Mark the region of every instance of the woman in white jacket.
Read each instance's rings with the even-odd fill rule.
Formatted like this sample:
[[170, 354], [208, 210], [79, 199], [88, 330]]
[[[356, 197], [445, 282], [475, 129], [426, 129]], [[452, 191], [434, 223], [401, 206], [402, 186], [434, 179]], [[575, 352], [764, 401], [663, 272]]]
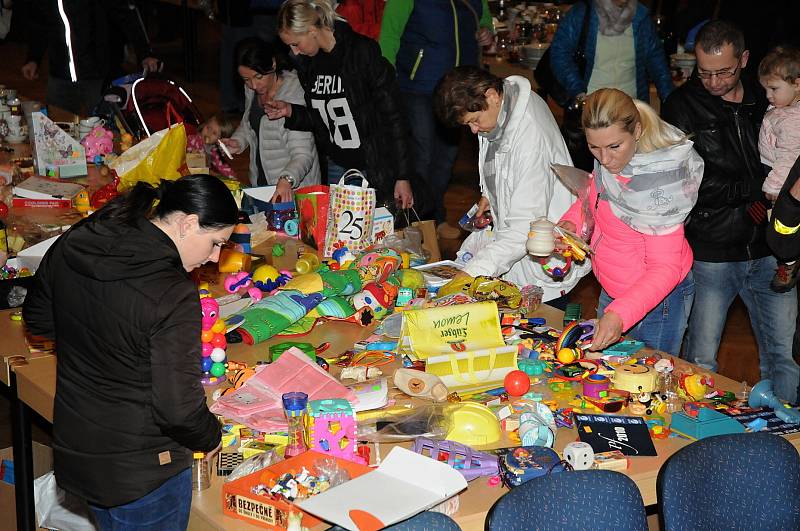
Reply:
[[263, 103], [277, 98], [304, 106], [304, 92], [294, 72], [288, 68], [284, 58], [274, 50], [273, 46], [256, 38], [245, 40], [237, 49], [236, 60], [238, 72], [245, 85], [245, 110], [240, 124], [230, 139], [222, 140], [235, 155], [250, 147], [250, 182], [252, 186], [276, 185], [276, 191], [272, 201], [291, 201], [294, 188], [320, 183], [320, 170], [317, 152], [312, 132], [290, 130], [284, 127], [284, 119], [271, 120], [265, 116]]
[[[463, 270], [472, 277], [482, 275], [502, 278], [520, 286], [534, 284], [544, 288], [544, 301], [553, 301], [565, 295], [590, 268], [588, 262], [573, 267], [563, 281], [558, 282], [546, 275], [540, 264], [526, 255], [526, 243], [530, 222], [540, 217], [546, 217], [555, 223], [574, 201], [574, 197], [558, 180], [549, 166], [553, 163], [571, 165], [571, 159], [554, 118], [545, 102], [532, 91], [528, 80], [519, 76], [510, 76], [504, 80], [476, 67], [465, 66], [456, 68], [442, 78], [435, 92], [435, 108], [441, 120], [452, 125], [463, 124], [479, 137], [479, 166], [481, 195], [478, 215], [489, 209], [494, 221], [494, 232], [473, 232], [462, 245], [462, 250], [469, 250], [473, 255]], [[556, 304], [563, 306], [567, 301], [563, 299]]]

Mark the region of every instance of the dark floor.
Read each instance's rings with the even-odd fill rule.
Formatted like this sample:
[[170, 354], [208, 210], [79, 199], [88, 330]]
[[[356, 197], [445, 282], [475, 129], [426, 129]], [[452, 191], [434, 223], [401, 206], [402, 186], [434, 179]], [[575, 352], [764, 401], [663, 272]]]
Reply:
[[[194, 56], [197, 69], [194, 83], [185, 83], [180, 40], [170, 38], [161, 40], [154, 38], [153, 48], [159, 57], [165, 62], [168, 75], [185, 88], [205, 115], [210, 115], [218, 110], [218, 54], [220, 31], [208, 21], [201, 20], [199, 26], [199, 48]], [[756, 348], [748, 317], [742, 303], [738, 299], [730, 311], [719, 354], [719, 373], [739, 381], [746, 380], [752, 385], [758, 380], [758, 365]], [[445, 199], [449, 222], [454, 223], [479, 197], [476, 161], [477, 157], [477, 144], [473, 135], [465, 135], [454, 171], [454, 177]], [[32, 99], [43, 100], [45, 91], [44, 73], [38, 82], [25, 81], [20, 74], [20, 69], [25, 59], [25, 48], [20, 43], [0, 43], [0, 83], [19, 90], [20, 94]], [[582, 280], [570, 294], [573, 301], [582, 304], [584, 317], [594, 317], [599, 287], [592, 275]], [[8, 399], [0, 392], [0, 449], [11, 445]], [[39, 418], [34, 427], [34, 439], [44, 443], [50, 443], [49, 427], [45, 421]], [[455, 240], [439, 242], [444, 258], [453, 258], [460, 242]], [[246, 158], [239, 157], [242, 171], [246, 172]]]

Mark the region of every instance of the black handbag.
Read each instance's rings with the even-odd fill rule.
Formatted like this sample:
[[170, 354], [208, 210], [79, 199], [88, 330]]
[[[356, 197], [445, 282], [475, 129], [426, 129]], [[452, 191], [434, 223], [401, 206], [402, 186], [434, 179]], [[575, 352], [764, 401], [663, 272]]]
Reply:
[[[550, 49], [549, 46], [538, 63], [534, 71], [534, 77], [540, 90], [537, 92], [545, 99], [549, 96], [560, 106], [564, 108], [568, 107], [572, 99], [564, 88], [555, 77], [551, 66], [550, 55]], [[580, 73], [584, 71], [586, 66], [585, 47], [586, 36], [588, 29], [588, 23], [591, 6], [587, 3], [578, 44], [574, 57]]]

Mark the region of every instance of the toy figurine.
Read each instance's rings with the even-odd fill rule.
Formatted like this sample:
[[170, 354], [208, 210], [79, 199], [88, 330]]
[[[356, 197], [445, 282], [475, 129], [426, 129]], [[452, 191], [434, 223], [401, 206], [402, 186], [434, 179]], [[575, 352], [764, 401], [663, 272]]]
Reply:
[[96, 163], [96, 157], [99, 156], [101, 157], [113, 152], [113, 133], [101, 126], [97, 126], [79, 142], [84, 146], [87, 163]]
[[80, 191], [74, 199], [74, 206], [77, 211], [84, 217], [88, 216], [92, 210], [88, 191], [85, 189]]
[[228, 275], [224, 282], [224, 287], [228, 293], [235, 293], [245, 291], [255, 302], [259, 301], [263, 298], [263, 294], [261, 290], [253, 285], [252, 278], [254, 277], [249, 273], [244, 271], [237, 273]]

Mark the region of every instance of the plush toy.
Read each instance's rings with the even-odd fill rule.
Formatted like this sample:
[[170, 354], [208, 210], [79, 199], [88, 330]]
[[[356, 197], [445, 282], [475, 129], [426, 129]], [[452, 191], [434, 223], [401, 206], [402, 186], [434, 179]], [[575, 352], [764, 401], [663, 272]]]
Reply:
[[352, 297], [352, 306], [357, 310], [366, 307], [371, 308], [376, 319], [381, 319], [387, 315], [394, 306], [394, 302], [397, 296], [397, 288], [393, 285], [387, 282], [381, 285], [375, 282], [370, 282], [364, 286], [363, 290]]
[[80, 142], [84, 146], [87, 162], [95, 162], [96, 156], [104, 156], [113, 152], [113, 133], [109, 130], [101, 126], [97, 126], [88, 133]]
[[280, 291], [256, 303], [242, 313], [246, 322], [238, 329], [245, 344], [252, 344], [259, 343], [279, 334], [289, 326], [302, 318], [320, 303], [324, 297], [318, 293], [306, 295], [296, 291]]
[[364, 283], [373, 282], [382, 283], [386, 281], [390, 275], [400, 267], [401, 262], [401, 258], [399, 253], [393, 249], [387, 248], [382, 249], [367, 251], [357, 256], [355, 261], [352, 262], [350, 267], [358, 270], [362, 280]]

